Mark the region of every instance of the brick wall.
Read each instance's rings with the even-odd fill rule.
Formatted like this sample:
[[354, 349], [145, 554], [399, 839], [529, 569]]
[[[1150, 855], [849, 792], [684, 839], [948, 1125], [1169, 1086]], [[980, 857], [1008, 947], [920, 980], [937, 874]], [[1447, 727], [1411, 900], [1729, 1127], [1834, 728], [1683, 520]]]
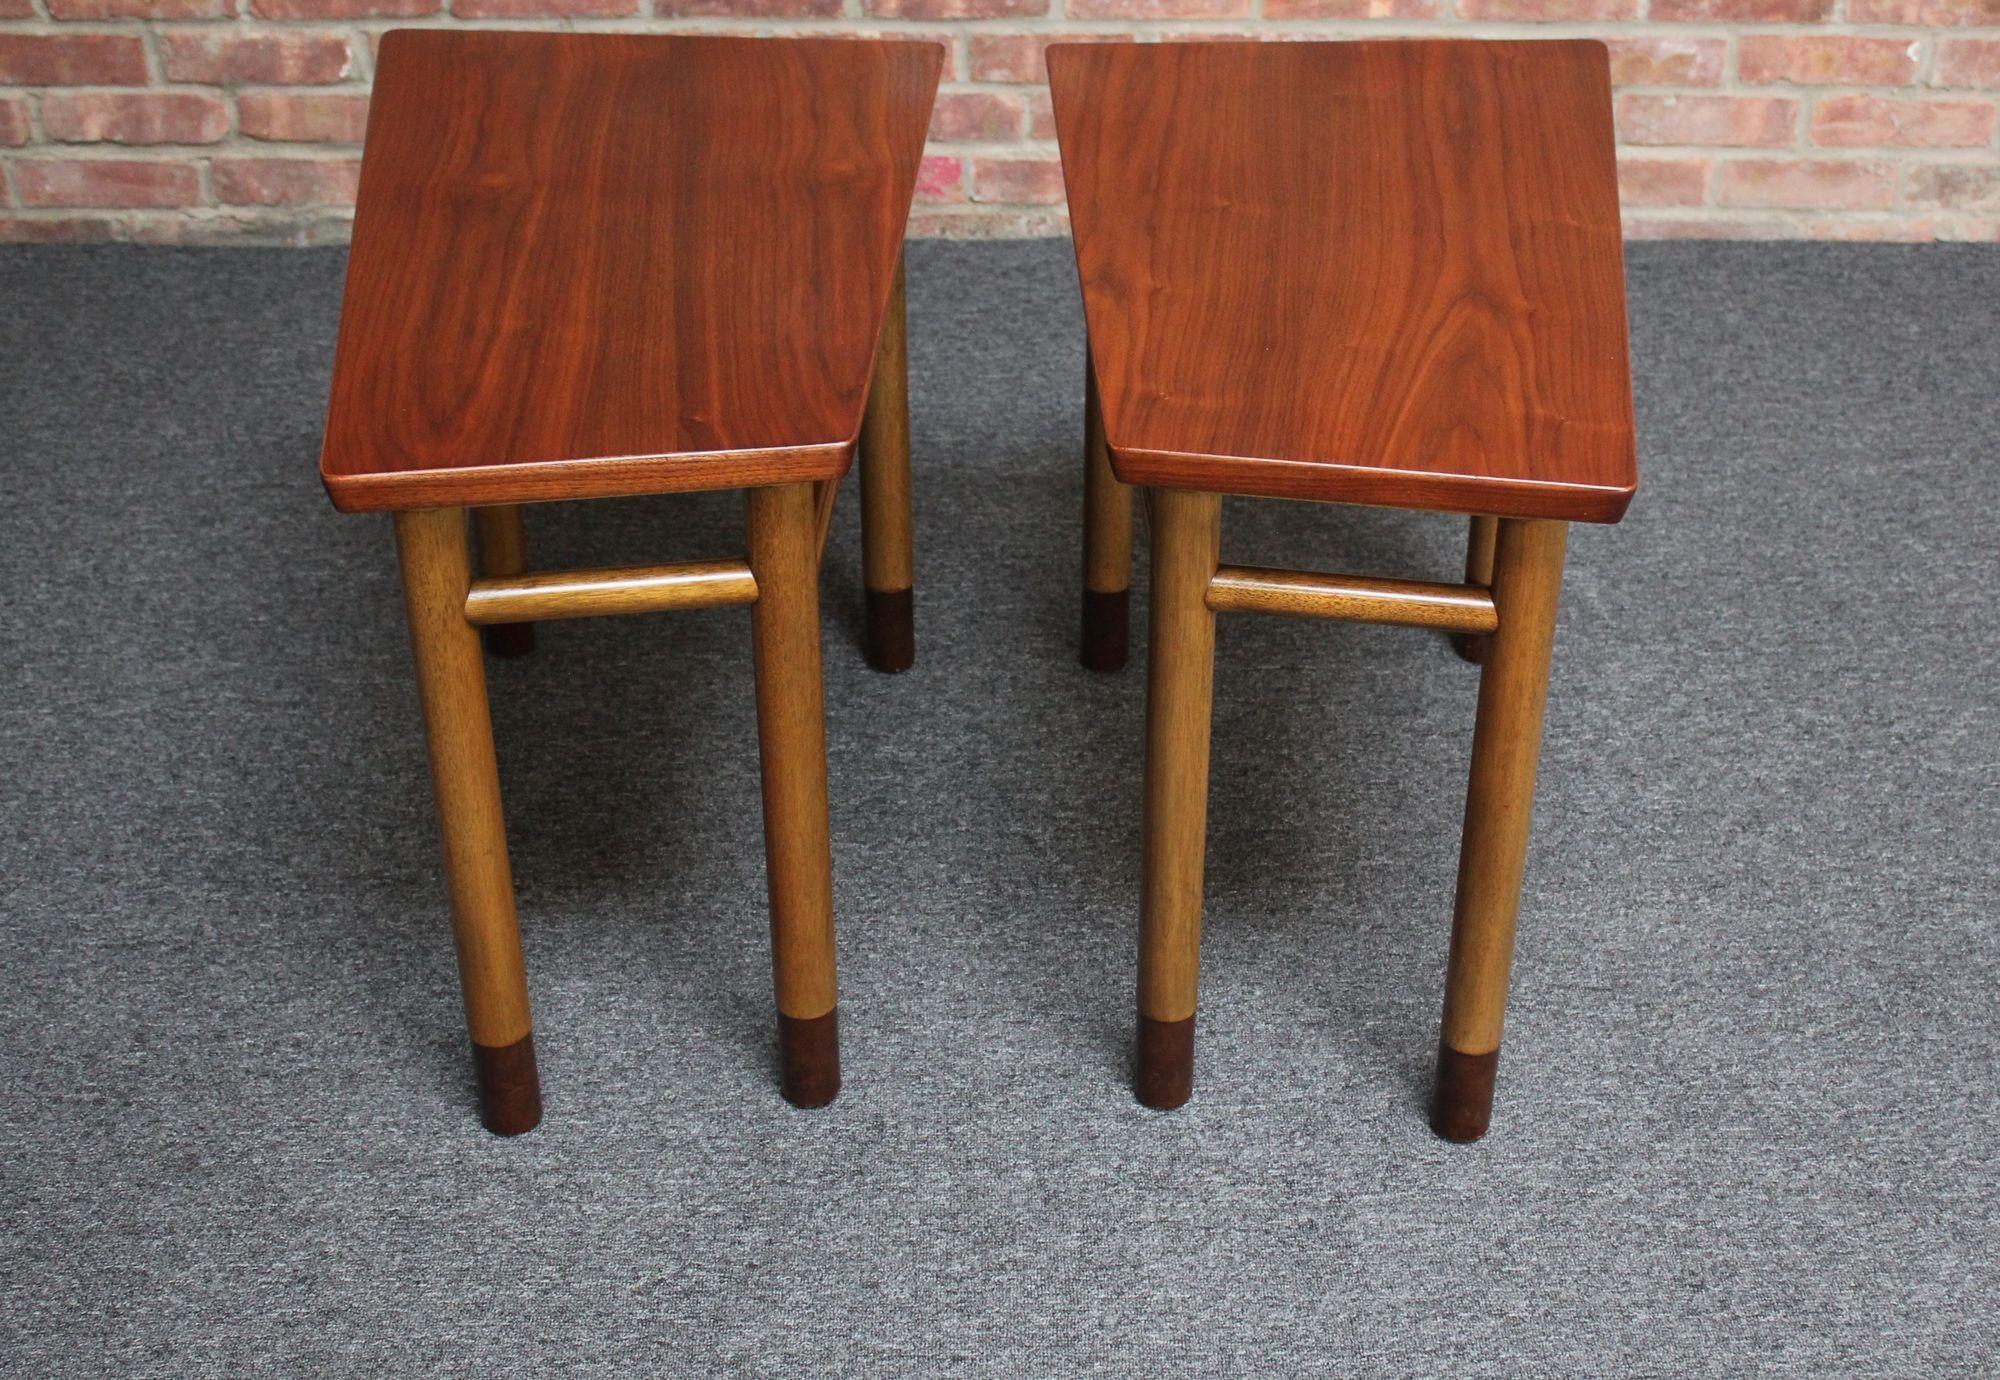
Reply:
[[1062, 230], [1061, 191], [1041, 53], [1052, 37], [1347, 37], [1410, 34], [1600, 36], [1612, 43], [1629, 233], [1634, 235], [1999, 240], [2000, 0], [0, 0], [0, 239], [335, 240], [344, 237], [354, 194], [375, 36], [391, 26], [440, 24], [781, 33], [895, 33], [933, 38], [951, 47], [912, 227], [920, 234], [1049, 234]]

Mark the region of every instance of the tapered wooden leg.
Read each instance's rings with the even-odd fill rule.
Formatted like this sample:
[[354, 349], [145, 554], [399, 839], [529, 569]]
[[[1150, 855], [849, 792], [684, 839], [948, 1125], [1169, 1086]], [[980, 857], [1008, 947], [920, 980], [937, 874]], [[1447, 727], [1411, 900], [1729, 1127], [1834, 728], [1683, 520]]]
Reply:
[[[1492, 584], [1496, 538], [1499, 519], [1489, 516], [1475, 516], [1470, 519], [1467, 550], [1465, 583], [1487, 588]], [[1476, 663], [1483, 661], [1489, 641], [1487, 634], [1451, 634], [1452, 645], [1464, 659]]]
[[541, 1119], [541, 1101], [479, 641], [463, 614], [470, 578], [464, 509], [398, 512], [395, 529], [445, 862], [466, 1015], [473, 1044], [483, 1122], [493, 1132], [509, 1136], [532, 1129]]
[[[482, 576], [495, 577], [518, 575], [527, 570], [524, 526], [519, 505], [499, 505], [473, 509], [477, 542], [479, 571]], [[532, 652], [535, 642], [535, 629], [532, 623], [491, 624], [481, 630], [486, 651], [499, 656], [521, 656]]]
[[781, 1088], [793, 1104], [812, 1108], [832, 1102], [840, 1087], [813, 490], [809, 483], [750, 489], [748, 501], [749, 560], [758, 585], [753, 621], [767, 870], [781, 1054]]
[[861, 440], [862, 535], [866, 610], [866, 657], [876, 670], [895, 673], [909, 668], [914, 662], [912, 522], [908, 411], [906, 314], [903, 265], [899, 258], [877, 352]]
[[1109, 462], [1093, 366], [1087, 357], [1085, 407], [1085, 493], [1081, 660], [1088, 669], [1104, 672], [1120, 670], [1127, 662], [1129, 641], [1129, 591], [1132, 544], [1132, 497], [1129, 487], [1117, 481]]
[[1192, 1092], [1194, 1023], [1201, 916], [1211, 712], [1214, 618], [1204, 599], [1219, 558], [1220, 496], [1213, 494], [1161, 489], [1149, 494], [1152, 523], [1142, 909], [1140, 936], [1136, 1095], [1147, 1106], [1168, 1110], [1185, 1102]]
[[1499, 521], [1491, 585], [1500, 625], [1490, 639], [1482, 669], [1461, 852], [1431, 1126], [1449, 1141], [1472, 1141], [1486, 1133], [1490, 1118], [1530, 821], [1566, 535], [1565, 522], [1509, 519]]

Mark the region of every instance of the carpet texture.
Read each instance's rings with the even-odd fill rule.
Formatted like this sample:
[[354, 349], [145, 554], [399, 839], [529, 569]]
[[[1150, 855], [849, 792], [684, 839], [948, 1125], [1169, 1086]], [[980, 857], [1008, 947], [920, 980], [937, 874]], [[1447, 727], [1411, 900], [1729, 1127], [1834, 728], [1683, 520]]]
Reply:
[[[1130, 1098], [1144, 637], [1142, 577], [1131, 669], [1099, 678], [1075, 664], [1081, 322], [1063, 245], [921, 243], [909, 254], [918, 552], [918, 666], [892, 679], [862, 666], [856, 501], [850, 484], [830, 544], [823, 600], [846, 1094], [825, 1112], [792, 1111], [776, 1095], [747, 618], [738, 610], [545, 625], [534, 657], [489, 667], [549, 1116], [528, 1138], [495, 1140], [478, 1128], [387, 520], [334, 515], [313, 473], [343, 266], [338, 252], [11, 248], [0, 254], [0, 1187], [0, 1366], [17, 1375], [466, 1374], [1991, 1376], [2000, 1352], [1995, 994], [2000, 988], [2000, 724], [1996, 724], [1999, 253], [1967, 248], [1639, 245], [1629, 256], [1642, 489], [1622, 527], [1574, 529], [1494, 1134], [1474, 1148], [1443, 1145], [1424, 1126], [1477, 673], [1424, 633], [1237, 616], [1220, 631], [1198, 1088], [1185, 1110], [1155, 1115]], [[1462, 556], [1460, 520], [1346, 508], [1230, 503], [1224, 559], [1452, 579]], [[531, 509], [530, 547], [545, 566], [734, 554], [741, 500], [707, 496]]]

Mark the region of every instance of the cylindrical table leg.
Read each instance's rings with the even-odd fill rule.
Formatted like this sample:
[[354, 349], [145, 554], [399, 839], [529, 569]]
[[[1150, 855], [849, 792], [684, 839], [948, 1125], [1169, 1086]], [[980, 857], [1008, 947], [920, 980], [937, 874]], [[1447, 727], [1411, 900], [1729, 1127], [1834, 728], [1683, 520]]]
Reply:
[[417, 679], [425, 723], [467, 1021], [473, 1043], [483, 1121], [488, 1129], [505, 1136], [528, 1131], [540, 1121], [541, 1101], [479, 641], [463, 613], [470, 580], [464, 509], [397, 512], [395, 526]]
[[[480, 575], [488, 577], [520, 575], [527, 570], [524, 527], [520, 505], [498, 505], [473, 509]], [[535, 644], [535, 629], [532, 623], [491, 624], [481, 630], [486, 651], [498, 656], [521, 656], [532, 652]]]
[[[1497, 531], [1499, 519], [1489, 516], [1475, 516], [1470, 519], [1464, 580], [1467, 584], [1485, 588], [1492, 585]], [[1461, 657], [1476, 664], [1483, 660], [1488, 644], [1488, 636], [1484, 634], [1455, 633], [1450, 635], [1452, 645]]]
[[832, 1102], [840, 1086], [814, 509], [811, 484], [791, 484], [748, 491], [748, 556], [759, 588], [752, 612], [768, 887], [781, 1050], [781, 1085], [785, 1097], [797, 1106], [816, 1107]]
[[862, 538], [866, 611], [866, 657], [875, 669], [891, 673], [907, 670], [914, 662], [912, 518], [908, 410], [906, 310], [903, 265], [899, 257], [877, 351], [861, 439]]
[[1152, 520], [1142, 902], [1140, 934], [1136, 1095], [1147, 1106], [1164, 1109], [1180, 1106], [1191, 1095], [1211, 720], [1214, 619], [1205, 597], [1219, 560], [1220, 497], [1216, 494], [1160, 489], [1149, 494]]
[[1101, 672], [1119, 671], [1127, 662], [1129, 643], [1129, 589], [1132, 552], [1132, 497], [1129, 487], [1118, 481], [1110, 467], [1093, 364], [1086, 358], [1084, 465], [1085, 489], [1081, 656], [1083, 666]]
[[1438, 1135], [1453, 1141], [1477, 1140], [1489, 1126], [1525, 859], [1566, 536], [1565, 522], [1509, 519], [1499, 522], [1492, 587], [1500, 627], [1491, 635], [1481, 673], [1431, 1125]]

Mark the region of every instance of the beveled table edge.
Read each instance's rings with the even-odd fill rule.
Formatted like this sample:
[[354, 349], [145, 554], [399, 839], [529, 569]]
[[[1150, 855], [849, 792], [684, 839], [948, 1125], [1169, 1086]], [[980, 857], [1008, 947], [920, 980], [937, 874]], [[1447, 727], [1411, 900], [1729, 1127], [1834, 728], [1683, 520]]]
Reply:
[[[1513, 478], [1494, 478], [1339, 463], [1191, 453], [1122, 446], [1107, 439], [1107, 449], [1115, 476], [1126, 485], [1183, 489], [1235, 496], [1300, 500], [1503, 517], [1542, 518], [1610, 524], [1620, 522], [1637, 490], [1637, 478], [1622, 486], [1597, 486]], [[1227, 466], [1227, 482], [1217, 483], [1216, 469]]]
[[321, 479], [337, 511], [354, 513], [620, 497], [758, 487], [843, 478], [852, 464], [856, 441], [763, 449], [570, 459], [335, 475], [321, 468]]

